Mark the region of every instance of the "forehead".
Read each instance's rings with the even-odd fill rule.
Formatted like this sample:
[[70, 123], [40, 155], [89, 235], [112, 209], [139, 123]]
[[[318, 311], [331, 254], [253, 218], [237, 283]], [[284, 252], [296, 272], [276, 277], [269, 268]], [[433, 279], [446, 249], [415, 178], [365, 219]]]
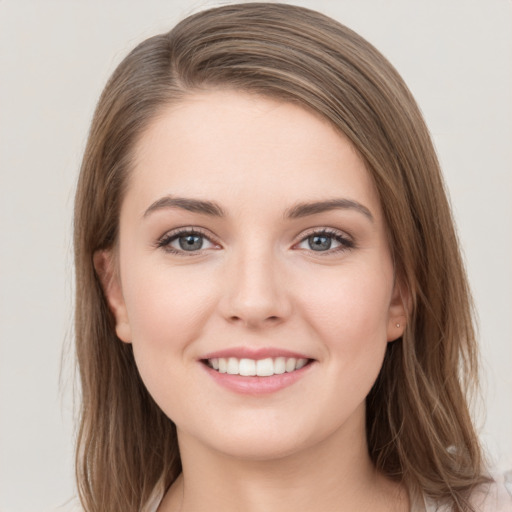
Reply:
[[261, 206], [271, 199], [283, 203], [299, 200], [319, 200], [341, 195], [371, 203], [372, 208], [378, 210], [378, 198], [372, 181], [363, 161], [351, 143], [326, 120], [298, 105], [251, 94], [224, 90], [191, 94], [181, 102], [163, 108], [142, 135], [136, 146], [133, 170], [128, 188], [148, 202], [154, 201], [156, 195], [168, 194], [191, 195], [210, 199], [212, 195], [224, 196], [235, 195], [261, 201]]

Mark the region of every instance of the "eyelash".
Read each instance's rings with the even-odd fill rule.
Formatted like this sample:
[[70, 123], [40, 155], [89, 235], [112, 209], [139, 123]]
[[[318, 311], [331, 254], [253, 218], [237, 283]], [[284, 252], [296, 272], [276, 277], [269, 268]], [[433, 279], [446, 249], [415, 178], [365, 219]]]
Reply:
[[166, 252], [180, 256], [188, 256], [202, 254], [205, 249], [201, 249], [197, 251], [189, 251], [175, 249], [170, 244], [181, 237], [186, 236], [198, 236], [208, 240], [211, 244], [219, 245], [211, 239], [211, 235], [206, 234], [205, 232], [197, 228], [188, 227], [186, 228], [181, 228], [167, 233], [156, 242], [156, 247], [164, 249]]
[[294, 247], [306, 241], [313, 236], [323, 236], [328, 237], [340, 244], [338, 247], [324, 251], [314, 251], [313, 249], [309, 249], [309, 251], [320, 257], [336, 254], [355, 248], [357, 246], [352, 239], [342, 232], [332, 228], [324, 228], [320, 229], [314, 229], [301, 235], [301, 239]]
[[[194, 256], [202, 254], [206, 249], [201, 249], [194, 251], [179, 250], [174, 248], [170, 244], [181, 237], [186, 236], [198, 236], [208, 240], [211, 244], [218, 245], [215, 241], [211, 240], [211, 235], [207, 234], [202, 230], [197, 228], [188, 227], [178, 229], [167, 233], [156, 242], [155, 246], [164, 250], [169, 253], [180, 256]], [[315, 251], [309, 248], [309, 251], [319, 256], [325, 256], [340, 253], [357, 247], [353, 240], [346, 235], [339, 231], [331, 228], [324, 228], [322, 229], [314, 229], [301, 235], [301, 239], [292, 247], [295, 247], [308, 240], [308, 238], [315, 236], [323, 236], [328, 237], [340, 244], [338, 247], [324, 251]]]

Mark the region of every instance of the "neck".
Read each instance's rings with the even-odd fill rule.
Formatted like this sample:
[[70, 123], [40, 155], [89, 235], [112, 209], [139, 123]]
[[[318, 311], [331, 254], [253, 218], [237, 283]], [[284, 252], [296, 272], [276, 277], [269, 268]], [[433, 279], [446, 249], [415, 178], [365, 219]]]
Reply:
[[402, 487], [389, 481], [376, 471], [368, 455], [364, 429], [359, 429], [364, 435], [343, 440], [343, 432], [337, 432], [320, 443], [297, 452], [269, 460], [250, 460], [226, 455], [201, 445], [181, 431], [179, 434], [183, 473], [170, 489], [160, 507], [158, 512], [171, 512], [212, 511], [233, 512], [243, 510], [249, 512], [304, 512], [314, 510], [334, 510], [338, 512], [359, 511], [407, 511], [408, 498]]

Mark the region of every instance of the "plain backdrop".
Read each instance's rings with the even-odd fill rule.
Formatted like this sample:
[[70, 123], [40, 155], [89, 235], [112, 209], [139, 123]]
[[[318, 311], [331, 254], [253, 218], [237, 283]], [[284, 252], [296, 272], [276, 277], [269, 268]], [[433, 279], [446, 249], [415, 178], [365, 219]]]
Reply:
[[[50, 510], [73, 496], [73, 384], [72, 330], [73, 272], [71, 240], [72, 209], [75, 181], [94, 106], [106, 79], [126, 53], [147, 36], [170, 29], [180, 18], [215, 3], [183, 0], [108, 1], [92, 0], [0, 0], [0, 512], [29, 512]], [[294, 2], [327, 13], [362, 34], [387, 56], [406, 80], [426, 117], [444, 170], [480, 319], [481, 348], [484, 374], [483, 399], [475, 417], [485, 446], [494, 465], [512, 468], [512, 4], [511, 0], [306, 0]]]

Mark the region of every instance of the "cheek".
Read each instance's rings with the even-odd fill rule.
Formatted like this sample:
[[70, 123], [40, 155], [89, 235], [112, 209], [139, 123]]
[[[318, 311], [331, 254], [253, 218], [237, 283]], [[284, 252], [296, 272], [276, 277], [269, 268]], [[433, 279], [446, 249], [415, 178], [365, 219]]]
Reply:
[[159, 264], [148, 266], [132, 264], [124, 279], [124, 293], [133, 340], [133, 344], [146, 347], [156, 351], [166, 352], [170, 349], [182, 350], [199, 335], [204, 326], [204, 321], [215, 306], [215, 283], [213, 279], [204, 279], [200, 273], [192, 274], [186, 266], [169, 267], [169, 265]]
[[318, 277], [314, 283], [307, 283], [300, 294], [302, 310], [318, 328], [335, 335], [363, 338], [378, 335], [385, 337], [387, 325], [392, 285], [392, 274], [383, 270], [378, 272], [359, 271], [341, 272], [337, 275], [326, 275], [323, 279]]
[[196, 384], [193, 379], [191, 368], [196, 360], [189, 355], [193, 352], [194, 342], [202, 336], [207, 319], [215, 308], [214, 285], [213, 280], [193, 277], [185, 267], [171, 267], [164, 265], [158, 265], [146, 268], [132, 264], [124, 280], [124, 292], [132, 335], [132, 345], [136, 364], [142, 379], [153, 398], [170, 418], [181, 417], [182, 411], [188, 409], [200, 393], [184, 394], [176, 391], [183, 389], [195, 389]]
[[342, 380], [344, 388], [353, 389], [358, 395], [362, 389], [354, 389], [361, 386], [369, 390], [380, 370], [387, 345], [387, 333], [389, 306], [392, 284], [392, 272], [377, 267], [378, 272], [360, 271], [340, 272], [339, 276], [317, 280], [313, 287], [311, 283], [303, 289], [301, 307], [302, 315], [316, 336], [321, 339], [325, 358], [329, 361], [337, 380]]

